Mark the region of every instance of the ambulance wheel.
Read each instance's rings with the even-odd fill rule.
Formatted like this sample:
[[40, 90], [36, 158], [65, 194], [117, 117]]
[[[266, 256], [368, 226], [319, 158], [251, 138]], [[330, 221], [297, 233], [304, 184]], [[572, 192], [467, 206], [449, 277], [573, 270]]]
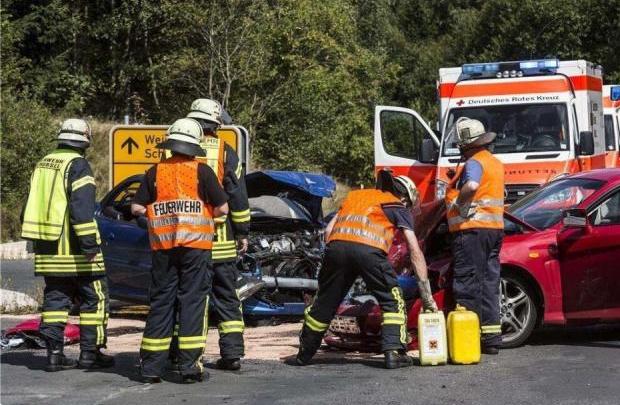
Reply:
[[500, 288], [500, 308], [502, 331], [502, 347], [507, 348], [513, 348], [522, 345], [530, 336], [536, 326], [538, 314], [538, 308], [536, 304], [536, 296], [534, 290], [529, 283], [517, 274], [510, 273], [506, 273], [501, 275]]

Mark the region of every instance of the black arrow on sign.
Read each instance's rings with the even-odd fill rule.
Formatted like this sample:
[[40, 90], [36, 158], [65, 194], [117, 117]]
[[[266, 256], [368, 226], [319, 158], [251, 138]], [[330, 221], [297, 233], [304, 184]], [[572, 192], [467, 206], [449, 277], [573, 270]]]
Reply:
[[122, 149], [126, 147], [124, 146], [127, 146], [128, 154], [132, 155], [133, 147], [134, 147], [139, 150], [139, 146], [130, 136], [127, 140], [122, 143], [121, 148]]

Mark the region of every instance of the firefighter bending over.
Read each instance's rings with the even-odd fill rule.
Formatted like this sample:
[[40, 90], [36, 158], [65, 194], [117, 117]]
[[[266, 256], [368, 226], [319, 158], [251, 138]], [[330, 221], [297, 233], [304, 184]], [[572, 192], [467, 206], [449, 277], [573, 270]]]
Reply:
[[338, 212], [326, 229], [327, 246], [322, 269], [319, 275], [319, 287], [314, 303], [306, 309], [304, 323], [300, 337], [300, 347], [296, 360], [298, 365], [307, 365], [315, 354], [339, 305], [358, 276], [362, 277], [371, 293], [377, 298], [382, 311], [382, 350], [385, 356], [385, 367], [390, 369], [411, 366], [414, 361], [405, 353], [408, 337], [406, 324], [407, 316], [402, 291], [397, 281], [397, 276], [387, 258], [396, 227], [403, 231], [411, 253], [411, 260], [418, 282], [424, 309], [436, 311], [437, 306], [433, 299], [427, 273], [426, 263], [414, 233], [411, 206], [417, 201], [417, 191], [413, 182], [406, 176], [392, 177], [389, 172], [381, 171], [379, 175], [378, 189], [355, 190], [349, 193]]

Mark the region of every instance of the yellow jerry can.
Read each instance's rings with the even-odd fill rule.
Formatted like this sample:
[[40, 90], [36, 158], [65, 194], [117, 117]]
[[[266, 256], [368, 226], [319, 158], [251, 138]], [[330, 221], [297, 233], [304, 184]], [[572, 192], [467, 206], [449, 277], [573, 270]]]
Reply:
[[455, 364], [470, 364], [479, 363], [481, 356], [481, 350], [480, 327], [479, 319], [476, 313], [468, 310], [464, 307], [457, 305], [456, 309], [449, 313], [447, 324], [449, 352], [451, 362]]
[[442, 311], [437, 312], [423, 312], [418, 315], [418, 337], [420, 360], [420, 365], [435, 365], [446, 364], [448, 355], [447, 350], [447, 339], [445, 317]]

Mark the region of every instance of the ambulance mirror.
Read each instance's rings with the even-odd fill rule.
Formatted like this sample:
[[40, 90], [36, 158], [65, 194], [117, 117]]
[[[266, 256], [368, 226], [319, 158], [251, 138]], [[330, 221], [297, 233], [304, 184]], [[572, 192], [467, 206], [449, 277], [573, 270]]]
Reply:
[[420, 160], [421, 163], [436, 163], [438, 156], [438, 151], [436, 146], [432, 139], [428, 138], [423, 139], [421, 147]]
[[610, 97], [611, 101], [620, 101], [620, 86], [612, 86], [610, 92]]
[[579, 155], [589, 156], [594, 154], [594, 142], [593, 135], [592, 131], [580, 131], [579, 148]]

